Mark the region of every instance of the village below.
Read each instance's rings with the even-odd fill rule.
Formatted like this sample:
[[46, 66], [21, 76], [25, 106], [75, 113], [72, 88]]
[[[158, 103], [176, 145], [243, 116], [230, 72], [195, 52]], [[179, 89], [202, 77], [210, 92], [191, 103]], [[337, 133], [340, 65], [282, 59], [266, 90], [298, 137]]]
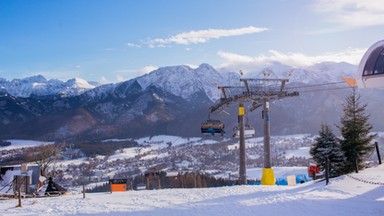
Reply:
[[[104, 140], [103, 143], [111, 148], [108, 154], [99, 154], [79, 144], [69, 143], [58, 144], [62, 150], [49, 165], [46, 176], [51, 176], [54, 182], [52, 192], [45, 192], [49, 186], [48, 179], [41, 191], [32, 196], [24, 193], [21, 203], [22, 208], [15, 208], [18, 199], [11, 199], [14, 195], [14, 187], [7, 187], [4, 182], [14, 182], [10, 178], [10, 172], [2, 175], [1, 194], [6, 200], [0, 200], [1, 215], [77, 215], [102, 214], [123, 215], [128, 212], [137, 215], [151, 215], [157, 213], [161, 215], [202, 215], [211, 214], [232, 215], [236, 212], [247, 214], [255, 210], [260, 210], [271, 205], [286, 205], [294, 200], [300, 208], [294, 208], [290, 204], [282, 210], [274, 210], [266, 215], [285, 212], [298, 214], [303, 211], [311, 210], [316, 216], [323, 212], [319, 206], [326, 205], [325, 200], [337, 203], [326, 212], [350, 212], [354, 215], [379, 215], [383, 214], [381, 188], [383, 187], [384, 167], [378, 164], [376, 155], [372, 154], [367, 161], [367, 168], [360, 173], [332, 179], [328, 186], [321, 175], [315, 182], [308, 173], [308, 166], [312, 161], [308, 151], [317, 136], [306, 134], [301, 135], [281, 136], [271, 137], [273, 166], [275, 171], [277, 187], [258, 185], [261, 179], [262, 155], [263, 149], [262, 138], [250, 138], [246, 140], [248, 186], [235, 186], [238, 178], [238, 150], [239, 144], [235, 139], [219, 137], [187, 138], [172, 136], [160, 136], [148, 137], [135, 140]], [[33, 141], [10, 140], [11, 145], [1, 148], [1, 171], [8, 168], [4, 165], [27, 157], [40, 146], [48, 146], [53, 144]], [[31, 161], [26, 168], [34, 184], [35, 172], [40, 174], [39, 169], [34, 169], [37, 164]], [[376, 141], [384, 144], [384, 134], [378, 133]], [[14, 167], [12, 175], [21, 172], [20, 168]], [[356, 202], [363, 207], [357, 212]], [[68, 207], [59, 207], [59, 203]], [[293, 177], [293, 182], [286, 181]], [[47, 197], [42, 199], [36, 197]]]

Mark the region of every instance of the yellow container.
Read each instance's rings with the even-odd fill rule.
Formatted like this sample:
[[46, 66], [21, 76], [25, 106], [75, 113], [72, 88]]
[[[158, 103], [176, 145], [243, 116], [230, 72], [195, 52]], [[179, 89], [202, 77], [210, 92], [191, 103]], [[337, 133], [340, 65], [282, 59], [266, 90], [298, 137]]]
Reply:
[[271, 168], [263, 168], [262, 171], [262, 175], [261, 184], [264, 185], [275, 185], [275, 180], [276, 182], [274, 175], [273, 169]]

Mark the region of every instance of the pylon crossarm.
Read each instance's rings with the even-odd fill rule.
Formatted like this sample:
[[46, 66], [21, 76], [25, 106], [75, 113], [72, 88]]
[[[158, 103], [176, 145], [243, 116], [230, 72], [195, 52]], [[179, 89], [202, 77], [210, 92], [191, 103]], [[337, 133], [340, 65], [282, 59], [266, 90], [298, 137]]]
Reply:
[[242, 103], [249, 102], [253, 102], [252, 106], [250, 110], [251, 112], [261, 106], [262, 102], [266, 97], [269, 100], [276, 100], [281, 99], [287, 97], [299, 96], [299, 92], [274, 91], [266, 92], [262, 91], [258, 91], [260, 92], [244, 92], [241, 94], [233, 95], [230, 97], [220, 98], [220, 102], [214, 105], [209, 108], [209, 112], [212, 113], [220, 109], [221, 108], [229, 106], [231, 103], [235, 102]]

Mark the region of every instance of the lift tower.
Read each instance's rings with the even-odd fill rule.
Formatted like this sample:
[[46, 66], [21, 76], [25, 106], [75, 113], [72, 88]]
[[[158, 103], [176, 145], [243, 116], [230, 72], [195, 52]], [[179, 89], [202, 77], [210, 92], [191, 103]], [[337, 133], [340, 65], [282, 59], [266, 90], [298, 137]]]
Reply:
[[238, 86], [221, 86], [217, 87], [221, 90], [221, 97], [219, 102], [209, 108], [209, 112], [211, 113], [235, 103], [239, 103], [238, 117], [240, 133], [239, 141], [240, 145], [239, 148], [240, 152], [239, 171], [239, 180], [240, 184], [247, 184], [246, 175], [246, 159], [245, 148], [244, 125], [244, 113], [245, 115], [244, 103], [251, 102], [250, 113], [259, 107], [263, 106], [262, 114], [264, 123], [264, 163], [261, 183], [264, 185], [273, 185], [275, 182], [274, 174], [271, 166], [270, 133], [270, 121], [269, 102], [287, 97], [291, 97], [300, 95], [297, 91], [293, 91], [289, 92], [284, 89], [285, 85], [288, 81], [288, 79], [240, 79], [240, 82], [244, 85]]

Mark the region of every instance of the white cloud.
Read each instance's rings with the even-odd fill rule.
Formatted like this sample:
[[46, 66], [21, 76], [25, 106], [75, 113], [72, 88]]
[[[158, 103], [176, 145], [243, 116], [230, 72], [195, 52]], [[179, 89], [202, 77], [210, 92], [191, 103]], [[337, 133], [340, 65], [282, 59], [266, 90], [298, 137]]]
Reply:
[[357, 65], [366, 50], [367, 49], [358, 49], [348, 48], [350, 49], [340, 52], [330, 53], [325, 53], [318, 55], [314, 56], [310, 56], [300, 53], [294, 53], [292, 52], [284, 53], [274, 50], [270, 50], [267, 55], [250, 56], [237, 54], [223, 51], [219, 51], [218, 55], [226, 61], [221, 66], [221, 67], [234, 70], [243, 69], [248, 69], [253, 70], [254, 68], [270, 66], [269, 65], [274, 62], [277, 62], [294, 67], [301, 67], [310, 66], [318, 63], [325, 62], [346, 62]]
[[146, 66], [138, 70], [139, 74], [142, 75], [143, 75], [150, 72], [155, 70], [159, 68], [158, 67], [151, 65], [147, 66]]
[[99, 79], [99, 83], [104, 84], [110, 83], [110, 81], [104, 76], [103, 76]]
[[104, 51], [115, 52], [113, 51], [117, 51], [120, 49], [114, 48], [105, 48]]
[[369, 26], [384, 25], [384, 7], [383, 0], [318, 0], [314, 5], [315, 9], [320, 12], [329, 15], [329, 21], [332, 22], [341, 24], [350, 27], [358, 27]]
[[126, 79], [123, 75], [119, 74], [117, 74], [116, 77], [117, 82], [121, 82], [126, 81]]
[[126, 45], [131, 48], [140, 48], [141, 46], [137, 44], [131, 43], [127, 43]]
[[252, 26], [247, 27], [234, 29], [212, 29], [193, 31], [181, 33], [167, 38], [161, 38], [151, 39], [148, 43], [149, 47], [162, 47], [168, 44], [178, 44], [187, 45], [192, 44], [205, 43], [212, 39], [218, 39], [222, 37], [228, 37], [237, 36], [262, 32], [269, 30], [266, 28], [260, 28]]

